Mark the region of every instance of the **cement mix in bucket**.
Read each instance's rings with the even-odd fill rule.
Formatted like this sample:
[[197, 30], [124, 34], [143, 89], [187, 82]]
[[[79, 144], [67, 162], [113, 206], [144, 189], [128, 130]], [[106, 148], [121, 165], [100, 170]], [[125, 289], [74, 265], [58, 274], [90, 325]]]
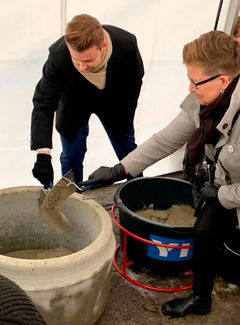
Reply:
[[195, 224], [194, 210], [190, 205], [182, 204], [181, 205], [173, 204], [169, 209], [165, 210], [160, 210], [154, 209], [153, 205], [151, 205], [142, 209], [135, 211], [134, 212], [138, 215], [146, 219], [162, 223], [165, 223], [169, 225], [180, 226], [191, 227]]

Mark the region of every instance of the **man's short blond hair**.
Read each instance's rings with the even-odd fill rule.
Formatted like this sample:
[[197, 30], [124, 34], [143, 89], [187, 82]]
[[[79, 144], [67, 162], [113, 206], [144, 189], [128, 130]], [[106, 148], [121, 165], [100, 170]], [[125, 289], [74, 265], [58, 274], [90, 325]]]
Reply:
[[233, 78], [240, 74], [240, 45], [235, 39], [224, 32], [220, 31], [211, 31], [202, 35], [198, 38], [191, 42], [186, 44], [183, 49], [183, 63], [189, 65], [194, 65], [199, 66], [203, 69], [205, 73], [209, 75], [226, 74]]
[[100, 48], [104, 40], [104, 32], [102, 26], [99, 21], [95, 18], [89, 15], [85, 14], [81, 14], [74, 17], [72, 19], [67, 25], [65, 35], [65, 40], [75, 51], [81, 52], [95, 46], [98, 48]]

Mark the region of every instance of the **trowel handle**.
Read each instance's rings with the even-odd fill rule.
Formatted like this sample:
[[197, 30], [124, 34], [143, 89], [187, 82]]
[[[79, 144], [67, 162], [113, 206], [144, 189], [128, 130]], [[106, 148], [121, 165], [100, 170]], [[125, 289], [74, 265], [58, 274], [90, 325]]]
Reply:
[[212, 183], [212, 179], [211, 168], [210, 164], [207, 164], [206, 168], [208, 181], [211, 185]]
[[92, 184], [90, 184], [85, 186], [84, 185], [83, 191], [87, 190], [91, 190], [97, 187]]
[[81, 183], [78, 185], [77, 185], [81, 192], [88, 190], [91, 190], [96, 188], [96, 186], [94, 186], [94, 185], [90, 183], [86, 185], [80, 185]]

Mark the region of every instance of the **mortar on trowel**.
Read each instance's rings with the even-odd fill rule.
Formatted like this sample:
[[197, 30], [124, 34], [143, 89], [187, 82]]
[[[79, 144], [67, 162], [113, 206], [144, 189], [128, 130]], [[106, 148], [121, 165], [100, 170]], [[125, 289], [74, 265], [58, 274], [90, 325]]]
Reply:
[[77, 191], [81, 193], [91, 187], [79, 187], [74, 181], [74, 176], [72, 168], [50, 189], [42, 188], [40, 194], [39, 201], [41, 214], [43, 217], [46, 223], [53, 227], [57, 230], [63, 231], [67, 231], [71, 229], [71, 225], [68, 218], [57, 208], [58, 204], [62, 202], [68, 198], [72, 194]]

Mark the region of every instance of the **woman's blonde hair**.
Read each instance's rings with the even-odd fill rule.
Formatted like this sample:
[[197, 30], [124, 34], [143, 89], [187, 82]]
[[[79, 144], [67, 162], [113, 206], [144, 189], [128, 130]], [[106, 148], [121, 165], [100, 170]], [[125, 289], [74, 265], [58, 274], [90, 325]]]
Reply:
[[233, 37], [228, 35], [224, 32], [220, 31], [211, 31], [202, 35], [198, 38], [191, 42], [186, 44], [183, 49], [183, 63], [189, 65], [195, 65], [199, 66], [204, 69], [204, 72], [209, 75], [223, 74], [227, 74], [233, 78], [240, 74], [240, 45]]
[[104, 32], [102, 27], [99, 21], [95, 18], [89, 15], [85, 14], [75, 16], [67, 25], [66, 30], [64, 37], [66, 42], [76, 51], [81, 52], [94, 46], [100, 48], [104, 40]]

